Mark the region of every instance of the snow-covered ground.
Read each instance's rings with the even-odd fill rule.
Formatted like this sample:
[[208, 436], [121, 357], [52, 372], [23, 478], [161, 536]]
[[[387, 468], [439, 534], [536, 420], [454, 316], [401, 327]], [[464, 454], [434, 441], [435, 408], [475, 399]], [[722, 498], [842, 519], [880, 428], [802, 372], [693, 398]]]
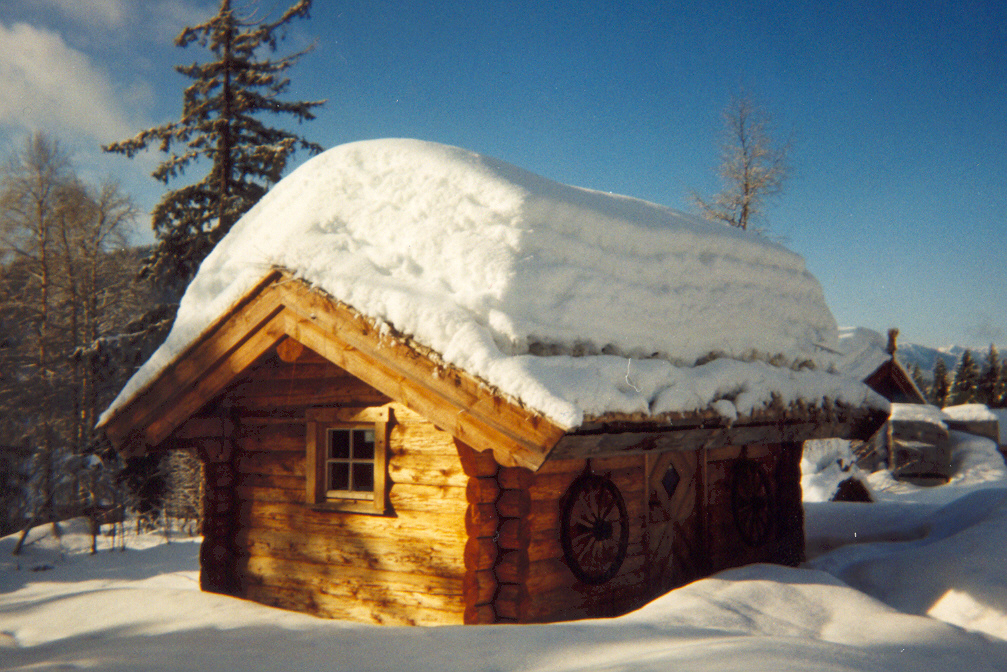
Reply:
[[922, 488], [890, 480], [883, 472], [864, 476], [876, 504], [840, 504], [826, 501], [837, 483], [850, 475], [848, 447], [841, 442], [822, 442], [806, 452], [804, 481], [810, 560], [803, 569], [758, 565], [725, 572], [680, 588], [621, 618], [534, 626], [392, 628], [322, 620], [198, 591], [198, 540], [177, 537], [167, 546], [160, 535], [129, 536], [127, 553], [108, 551], [109, 540], [97, 556], [86, 554], [89, 543], [83, 523], [71, 522], [58, 542], [48, 528], [35, 530], [20, 558], [12, 557], [13, 536], [0, 540], [0, 670], [96, 669], [101, 670], [384, 670], [573, 672], [583, 670], [774, 670], [1007, 670], [1007, 497], [1007, 469], [991, 441], [957, 435], [956, 474], [947, 486]]

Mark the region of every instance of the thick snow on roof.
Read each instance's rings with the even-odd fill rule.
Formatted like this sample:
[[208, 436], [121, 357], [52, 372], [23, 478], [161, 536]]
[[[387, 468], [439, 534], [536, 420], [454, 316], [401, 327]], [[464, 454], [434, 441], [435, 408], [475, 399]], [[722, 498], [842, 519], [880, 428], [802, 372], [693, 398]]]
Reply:
[[911, 422], [932, 424], [947, 430], [946, 421], [947, 417], [942, 409], [936, 406], [927, 404], [899, 403], [891, 403], [890, 408], [890, 420], [897, 422]]
[[973, 403], [950, 406], [943, 408], [943, 412], [949, 419], [964, 422], [990, 422], [998, 420], [998, 416], [984, 404]]
[[713, 404], [728, 417], [767, 404], [773, 391], [785, 401], [833, 399], [859, 405], [868, 394], [861, 385], [818, 371], [794, 370], [793, 364], [814, 359], [837, 345], [837, 329], [817, 281], [806, 271], [803, 258], [758, 236], [635, 199], [558, 184], [505, 163], [457, 148], [427, 142], [397, 139], [359, 142], [336, 147], [310, 160], [278, 184], [231, 231], [204, 262], [181, 302], [175, 327], [166, 342], [119, 397], [106, 416], [148, 382], [271, 268], [284, 268], [353, 308], [436, 351], [441, 357], [567, 427], [579, 425], [585, 413], [691, 411]]
[[840, 327], [839, 334], [838, 356], [835, 365], [842, 374], [858, 380], [864, 380], [869, 376], [882, 364], [891, 357], [886, 351], [887, 341], [886, 337], [876, 331], [862, 327]]

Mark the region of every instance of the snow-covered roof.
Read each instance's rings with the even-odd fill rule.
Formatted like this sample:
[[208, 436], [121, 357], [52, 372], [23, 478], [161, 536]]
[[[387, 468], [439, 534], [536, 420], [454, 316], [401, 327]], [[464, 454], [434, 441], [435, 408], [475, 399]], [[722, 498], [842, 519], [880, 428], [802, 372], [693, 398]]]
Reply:
[[884, 404], [857, 381], [825, 373], [838, 331], [818, 283], [807, 271], [802, 257], [756, 235], [705, 221], [641, 200], [559, 184], [497, 160], [454, 147], [414, 140], [392, 139], [343, 144], [311, 159], [279, 183], [241, 220], [206, 259], [183, 297], [171, 335], [126, 387], [102, 421], [146, 385], [271, 269], [282, 268], [374, 320], [437, 352], [438, 356], [565, 427], [577, 427], [586, 415], [688, 411], [712, 407], [730, 418], [768, 404], [774, 392], [784, 404], [797, 400]]
[[984, 404], [973, 403], [971, 404], [966, 404], [944, 407], [943, 412], [948, 418], [954, 421], [969, 422], [992, 422], [998, 420], [998, 416]]
[[886, 350], [887, 339], [877, 331], [862, 327], [840, 327], [839, 332], [838, 349], [836, 366], [844, 375], [861, 380], [865, 379], [892, 357]]
[[948, 418], [942, 409], [936, 406], [928, 404], [902, 403], [891, 403], [890, 408], [890, 420], [894, 422], [915, 423], [924, 423], [938, 426], [947, 431], [946, 421]]

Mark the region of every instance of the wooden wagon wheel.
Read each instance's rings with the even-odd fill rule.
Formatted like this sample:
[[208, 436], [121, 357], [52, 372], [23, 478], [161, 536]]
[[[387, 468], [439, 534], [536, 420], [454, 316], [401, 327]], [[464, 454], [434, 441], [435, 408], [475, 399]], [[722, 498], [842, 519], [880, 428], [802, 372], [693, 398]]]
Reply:
[[773, 507], [771, 483], [764, 469], [754, 460], [743, 458], [736, 461], [733, 468], [732, 487], [732, 507], [735, 525], [743, 540], [750, 546], [759, 546], [767, 541], [771, 533], [773, 518]]
[[626, 505], [618, 488], [610, 479], [592, 474], [583, 474], [572, 483], [564, 497], [561, 520], [561, 542], [567, 564], [577, 579], [586, 584], [597, 585], [607, 582], [617, 574], [627, 554], [629, 534], [629, 523]]

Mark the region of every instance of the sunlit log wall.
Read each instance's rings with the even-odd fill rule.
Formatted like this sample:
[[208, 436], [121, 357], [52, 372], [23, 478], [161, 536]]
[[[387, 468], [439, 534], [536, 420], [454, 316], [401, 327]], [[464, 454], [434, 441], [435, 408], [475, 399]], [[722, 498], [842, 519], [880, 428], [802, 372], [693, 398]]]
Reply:
[[[204, 461], [207, 481], [201, 579], [204, 589], [243, 596], [270, 605], [336, 618], [387, 624], [433, 624], [542, 622], [623, 614], [671, 588], [717, 570], [757, 561], [796, 563], [803, 558], [803, 521], [800, 499], [800, 444], [772, 444], [699, 452], [548, 461], [537, 471], [499, 467], [490, 453], [475, 450], [306, 349], [289, 363], [271, 352], [222, 395], [177, 430], [166, 445], [195, 449]], [[306, 503], [306, 409], [327, 406], [373, 407], [389, 405], [394, 418], [388, 437], [388, 511], [379, 515], [322, 510]], [[584, 585], [568, 569], [560, 539], [561, 507], [569, 487], [586, 470], [612, 480], [625, 500], [630, 529], [627, 556], [614, 577], [602, 585]], [[740, 459], [756, 462], [769, 476], [773, 511], [770, 537], [755, 546], [739, 537], [732, 501], [733, 467]], [[682, 478], [672, 491], [662, 479], [671, 465]]]

